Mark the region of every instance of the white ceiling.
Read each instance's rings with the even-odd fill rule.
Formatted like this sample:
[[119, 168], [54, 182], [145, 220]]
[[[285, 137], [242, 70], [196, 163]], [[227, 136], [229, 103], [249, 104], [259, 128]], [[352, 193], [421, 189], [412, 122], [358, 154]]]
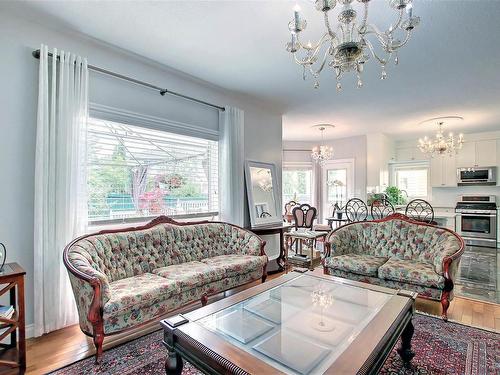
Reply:
[[[288, 140], [313, 140], [320, 136], [309, 127], [318, 123], [332, 123], [337, 126], [325, 138], [336, 138], [375, 132], [384, 132], [400, 139], [411, 138], [426, 132], [434, 132], [433, 127], [416, 125], [423, 119], [443, 115], [462, 115], [466, 120], [453, 126], [453, 131], [474, 132], [500, 129], [500, 21], [500, 1], [444, 0], [440, 1], [414, 0], [414, 14], [421, 16], [422, 23], [406, 47], [399, 53], [400, 65], [388, 67], [388, 80], [380, 81], [380, 68], [371, 60], [365, 70], [363, 89], [356, 89], [354, 78], [344, 79], [344, 91], [336, 93], [334, 75], [328, 70], [322, 73], [320, 89], [312, 89], [312, 81], [302, 81], [300, 67], [295, 65], [283, 47], [289, 38], [287, 23], [291, 19], [294, 2], [286, 1], [190, 1], [84, 2], [36, 1], [4, 5], [26, 13], [40, 15], [85, 34], [136, 53], [228, 89], [249, 94], [271, 103], [284, 114], [284, 138]], [[321, 19], [312, 2], [298, 0], [309, 23], [305, 38], [317, 39], [323, 31]], [[370, 7], [371, 20], [385, 29], [395, 13], [384, 0], [372, 0]]]

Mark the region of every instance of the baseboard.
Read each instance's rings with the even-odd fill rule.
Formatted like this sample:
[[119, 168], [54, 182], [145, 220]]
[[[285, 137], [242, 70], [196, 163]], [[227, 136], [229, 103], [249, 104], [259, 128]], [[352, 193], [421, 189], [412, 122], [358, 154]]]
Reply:
[[25, 331], [26, 339], [33, 338], [34, 336], [34, 324], [30, 324], [25, 326]]

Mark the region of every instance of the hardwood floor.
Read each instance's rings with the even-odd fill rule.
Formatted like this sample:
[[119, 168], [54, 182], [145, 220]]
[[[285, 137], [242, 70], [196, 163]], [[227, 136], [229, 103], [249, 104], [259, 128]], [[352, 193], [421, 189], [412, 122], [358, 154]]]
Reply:
[[[26, 374], [44, 374], [94, 354], [93, 341], [82, 333], [77, 325], [56, 331], [35, 339], [27, 340], [27, 355], [28, 365]], [[492, 330], [500, 331], [500, 305], [493, 304], [457, 297], [451, 303], [448, 313], [449, 319], [455, 321]], [[127, 341], [158, 329], [159, 323], [155, 322], [137, 332], [129, 333], [122, 335], [111, 336], [105, 339], [104, 350], [108, 349]], [[439, 316], [441, 312], [441, 305], [437, 302], [417, 299], [417, 310], [426, 313]], [[176, 311], [175, 314], [202, 306], [197, 302], [180, 311]], [[1, 369], [0, 374], [18, 374], [15, 370]], [[231, 291], [228, 295], [232, 294], [259, 283], [255, 282], [254, 284]], [[222, 298], [223, 294], [209, 298], [209, 303]], [[268, 279], [278, 277], [282, 274], [270, 275]], [[316, 272], [322, 273], [318, 268]]]

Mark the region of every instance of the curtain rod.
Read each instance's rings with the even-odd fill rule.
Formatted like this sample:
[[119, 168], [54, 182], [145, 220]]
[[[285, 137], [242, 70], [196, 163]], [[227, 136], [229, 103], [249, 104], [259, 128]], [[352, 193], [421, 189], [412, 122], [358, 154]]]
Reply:
[[[88, 69], [106, 75], [113, 77], [136, 84], [137, 85], [152, 89], [159, 92], [163, 97], [166, 94], [168, 94], [179, 97], [201, 104], [215, 108], [223, 112], [226, 108], [201, 100], [164, 88], [142, 81], [117, 73], [111, 71], [106, 69], [91, 65], [88, 65]], [[37, 59], [41, 58], [40, 57], [40, 48], [32, 52], [33, 57]], [[49, 52], [48, 56], [53, 58], [53, 54]], [[57, 54], [57, 59], [61, 58]]]

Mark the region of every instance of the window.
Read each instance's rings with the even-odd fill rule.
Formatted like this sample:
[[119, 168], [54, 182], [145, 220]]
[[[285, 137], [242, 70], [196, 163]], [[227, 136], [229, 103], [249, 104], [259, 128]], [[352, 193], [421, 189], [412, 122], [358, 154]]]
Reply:
[[341, 207], [343, 207], [347, 200], [347, 171], [346, 167], [341, 169], [327, 169], [327, 203], [330, 207], [337, 203]]
[[426, 163], [402, 163], [392, 165], [392, 183], [400, 189], [405, 191], [410, 199], [419, 198], [428, 199], [429, 183], [429, 165]]
[[207, 216], [216, 215], [218, 210], [218, 143], [214, 141], [170, 133], [163, 131], [92, 118], [88, 122], [87, 173], [88, 203], [88, 222], [94, 224], [131, 219], [146, 218], [161, 215], [184, 217], [193, 216]]
[[283, 204], [293, 200], [301, 204], [305, 203], [312, 204], [312, 169], [292, 167], [285, 167], [282, 174], [283, 184]]

